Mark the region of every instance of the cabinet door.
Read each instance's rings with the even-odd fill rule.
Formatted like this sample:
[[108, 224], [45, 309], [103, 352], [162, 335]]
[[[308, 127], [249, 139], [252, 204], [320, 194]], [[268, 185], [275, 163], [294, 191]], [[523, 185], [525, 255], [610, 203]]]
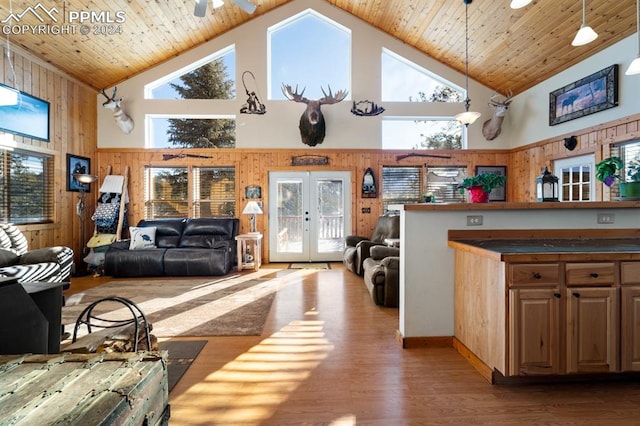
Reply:
[[621, 337], [621, 367], [622, 371], [640, 371], [640, 287], [636, 286], [621, 288], [621, 328], [622, 332]]
[[567, 288], [567, 372], [574, 373], [609, 372], [618, 371], [618, 348], [619, 312], [616, 288]]
[[557, 374], [561, 373], [560, 364], [560, 319], [561, 294], [558, 289], [514, 289], [509, 291], [509, 316], [509, 375], [526, 375]]

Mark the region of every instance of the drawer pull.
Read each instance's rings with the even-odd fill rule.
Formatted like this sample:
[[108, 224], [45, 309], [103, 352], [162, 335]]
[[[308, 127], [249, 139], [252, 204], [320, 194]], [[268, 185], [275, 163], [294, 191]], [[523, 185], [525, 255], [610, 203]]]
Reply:
[[560, 297], [561, 299], [561, 294], [556, 292], [555, 294], [554, 292], [554, 297], [559, 299]]
[[576, 292], [575, 292], [571, 294], [573, 295], [573, 296], [577, 298], [580, 298], [580, 293]]
[[536, 272], [533, 275], [533, 277], [536, 279], [541, 279], [542, 277], [542, 275], [540, 273]]
[[598, 278], [599, 274], [598, 276], [598, 273], [593, 272], [589, 275], [593, 278]]

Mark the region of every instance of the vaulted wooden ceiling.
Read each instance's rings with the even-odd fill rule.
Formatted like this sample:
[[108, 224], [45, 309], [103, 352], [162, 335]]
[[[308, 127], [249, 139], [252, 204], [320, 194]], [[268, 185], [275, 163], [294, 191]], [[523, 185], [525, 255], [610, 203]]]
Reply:
[[[58, 7], [60, 17], [69, 11], [82, 10], [109, 12], [113, 19], [119, 10], [125, 17], [121, 34], [82, 34], [78, 26], [75, 34], [36, 34], [32, 31], [16, 31], [8, 37], [12, 45], [18, 45], [76, 78], [97, 89], [107, 88], [287, 3], [292, 0], [251, 0], [258, 6], [255, 14], [249, 15], [227, 0], [224, 6], [214, 11], [210, 4], [205, 18], [194, 17], [194, 0], [68, 0], [64, 1], [2, 0], [0, 6], [1, 20], [6, 20], [12, 8], [15, 15], [41, 3], [45, 8]], [[477, 0], [469, 5], [469, 71], [472, 78], [501, 93], [511, 90], [517, 94], [578, 62], [636, 32], [636, 0], [587, 0], [587, 22], [599, 35], [597, 40], [585, 46], [573, 47], [571, 42], [582, 21], [582, 0], [535, 0], [526, 8], [514, 10], [509, 7], [510, 0]], [[315, 0], [336, 6], [432, 57], [462, 72], [465, 68], [464, 0]], [[41, 25], [33, 13], [26, 13], [18, 24]], [[18, 81], [29, 72], [17, 66]], [[629, 54], [631, 60], [638, 53], [632, 50]]]

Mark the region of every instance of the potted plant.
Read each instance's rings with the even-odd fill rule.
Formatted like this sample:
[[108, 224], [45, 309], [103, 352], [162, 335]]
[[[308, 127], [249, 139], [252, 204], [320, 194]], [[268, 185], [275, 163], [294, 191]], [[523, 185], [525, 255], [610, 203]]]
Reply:
[[495, 188], [504, 186], [506, 182], [506, 176], [492, 173], [481, 173], [471, 177], [465, 178], [458, 186], [460, 193], [464, 193], [465, 189], [469, 191], [470, 197], [472, 203], [483, 202], [489, 202], [489, 193]]
[[596, 164], [596, 178], [608, 186], [612, 186], [616, 180], [620, 180], [619, 188], [621, 197], [628, 199], [640, 198], [640, 160], [637, 158], [629, 162], [626, 166], [626, 172], [627, 180], [623, 182], [622, 177], [619, 173], [625, 166], [621, 158], [615, 156], [607, 158]]

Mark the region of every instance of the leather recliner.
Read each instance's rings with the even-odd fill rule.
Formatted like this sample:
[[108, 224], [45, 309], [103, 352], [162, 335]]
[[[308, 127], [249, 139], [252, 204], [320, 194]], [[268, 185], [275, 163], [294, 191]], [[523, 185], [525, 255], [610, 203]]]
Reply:
[[365, 259], [363, 266], [364, 270], [364, 282], [375, 304], [387, 307], [399, 307], [399, 270], [400, 252], [398, 248], [382, 246], [375, 246], [371, 248], [371, 257]]
[[400, 230], [400, 216], [396, 214], [386, 214], [379, 217], [375, 228], [370, 238], [355, 235], [347, 236], [345, 240], [345, 248], [343, 252], [343, 262], [347, 269], [359, 275], [363, 275], [364, 271], [362, 266], [365, 259], [370, 257], [370, 248], [377, 245], [384, 245], [384, 240], [390, 238], [395, 239], [399, 238]]

